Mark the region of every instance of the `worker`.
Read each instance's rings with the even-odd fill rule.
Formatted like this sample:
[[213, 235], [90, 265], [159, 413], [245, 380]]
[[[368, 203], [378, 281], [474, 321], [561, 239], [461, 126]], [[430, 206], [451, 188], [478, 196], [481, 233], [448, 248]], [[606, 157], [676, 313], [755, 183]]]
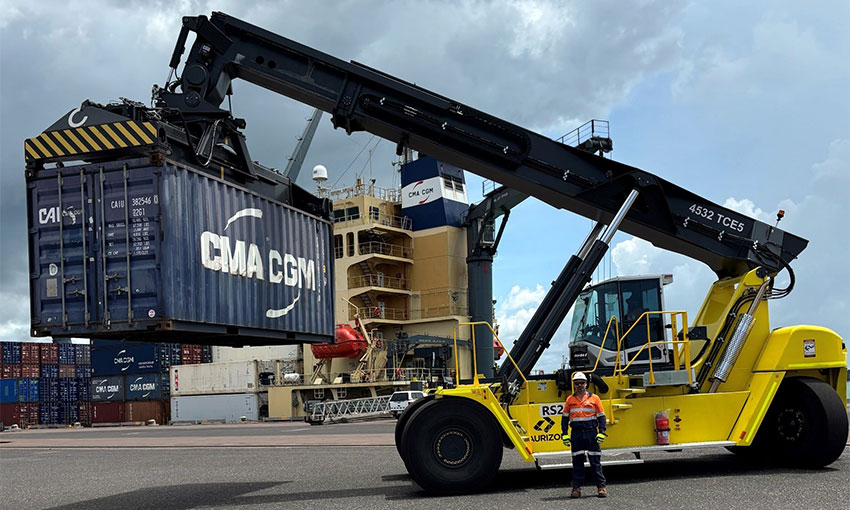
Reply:
[[639, 293], [633, 291], [626, 300], [625, 321], [626, 324], [632, 324], [640, 319], [644, 312], [649, 311], [644, 306], [643, 302]]
[[601, 498], [607, 497], [606, 479], [603, 474], [601, 464], [601, 443], [607, 438], [606, 429], [606, 420], [600, 398], [587, 390], [587, 376], [581, 372], [575, 372], [572, 377], [574, 392], [567, 397], [564, 407], [562, 419], [562, 441], [564, 445], [571, 448], [573, 469], [573, 476], [571, 498], [577, 498], [581, 496], [581, 487], [584, 481], [585, 473], [585, 457], [588, 458], [597, 488], [597, 496]]

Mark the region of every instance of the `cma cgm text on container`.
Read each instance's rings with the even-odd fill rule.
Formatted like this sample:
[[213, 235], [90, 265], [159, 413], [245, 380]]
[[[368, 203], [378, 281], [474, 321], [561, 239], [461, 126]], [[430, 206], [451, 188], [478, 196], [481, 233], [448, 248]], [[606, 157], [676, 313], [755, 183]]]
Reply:
[[29, 213], [32, 332], [35, 336], [119, 337], [162, 343], [178, 331], [183, 339], [202, 344], [278, 344], [327, 341], [334, 335], [331, 222], [178, 163], [167, 161], [153, 166], [147, 158], [42, 170], [27, 175]]

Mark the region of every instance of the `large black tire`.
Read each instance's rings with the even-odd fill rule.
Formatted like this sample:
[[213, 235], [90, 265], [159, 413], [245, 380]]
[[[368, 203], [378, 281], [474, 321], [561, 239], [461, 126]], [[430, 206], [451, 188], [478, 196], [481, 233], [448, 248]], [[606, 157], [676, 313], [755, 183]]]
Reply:
[[799, 377], [784, 380], [758, 432], [753, 447], [762, 452], [769, 452], [771, 456], [792, 466], [812, 469], [826, 466], [832, 463], [843, 453], [848, 435], [848, 420], [846, 408], [836, 391], [824, 382], [813, 378]]
[[431, 494], [455, 494], [475, 492], [485, 490], [491, 485], [501, 464], [503, 449], [501, 431], [494, 417], [481, 405], [468, 399], [447, 397], [429, 402], [415, 410], [403, 431], [402, 444], [403, 457], [408, 471], [416, 483]]
[[432, 401], [436, 398], [432, 395], [427, 395], [424, 397], [416, 400], [405, 408], [399, 416], [395, 427], [394, 434], [395, 445], [400, 456], [404, 461], [404, 456], [402, 450], [402, 437], [404, 429], [410, 418], [415, 412], [418, 409], [428, 402]]

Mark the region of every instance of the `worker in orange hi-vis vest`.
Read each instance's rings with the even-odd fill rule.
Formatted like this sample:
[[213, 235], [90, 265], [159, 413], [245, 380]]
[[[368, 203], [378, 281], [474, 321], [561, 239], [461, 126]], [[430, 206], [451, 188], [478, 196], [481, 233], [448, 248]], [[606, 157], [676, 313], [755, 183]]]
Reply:
[[603, 474], [601, 464], [601, 451], [600, 444], [607, 438], [606, 429], [606, 420], [600, 398], [596, 395], [587, 391], [587, 377], [581, 372], [575, 372], [572, 377], [574, 392], [567, 397], [564, 407], [562, 419], [562, 440], [564, 445], [571, 448], [573, 469], [573, 476], [571, 498], [577, 498], [581, 496], [581, 487], [584, 481], [585, 473], [585, 457], [588, 458], [597, 488], [597, 496], [601, 498], [607, 497], [606, 479]]

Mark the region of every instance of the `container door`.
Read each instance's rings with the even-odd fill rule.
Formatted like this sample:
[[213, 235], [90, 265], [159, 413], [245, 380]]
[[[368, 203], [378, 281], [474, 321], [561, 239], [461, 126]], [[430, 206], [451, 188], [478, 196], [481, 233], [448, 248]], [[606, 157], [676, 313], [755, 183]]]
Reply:
[[100, 171], [93, 176], [96, 199], [95, 210], [98, 250], [96, 265], [98, 293], [101, 299], [97, 306], [100, 319], [107, 329], [115, 322], [131, 323], [155, 318], [158, 307], [158, 251], [160, 232], [160, 215], [158, 187], [159, 174], [148, 167], [129, 169], [125, 166], [111, 171]]
[[29, 237], [32, 323], [34, 327], [76, 324], [87, 324], [94, 321], [97, 299], [93, 270], [92, 251], [95, 243], [93, 219], [93, 195], [92, 182], [83, 171], [28, 182], [29, 222]]

